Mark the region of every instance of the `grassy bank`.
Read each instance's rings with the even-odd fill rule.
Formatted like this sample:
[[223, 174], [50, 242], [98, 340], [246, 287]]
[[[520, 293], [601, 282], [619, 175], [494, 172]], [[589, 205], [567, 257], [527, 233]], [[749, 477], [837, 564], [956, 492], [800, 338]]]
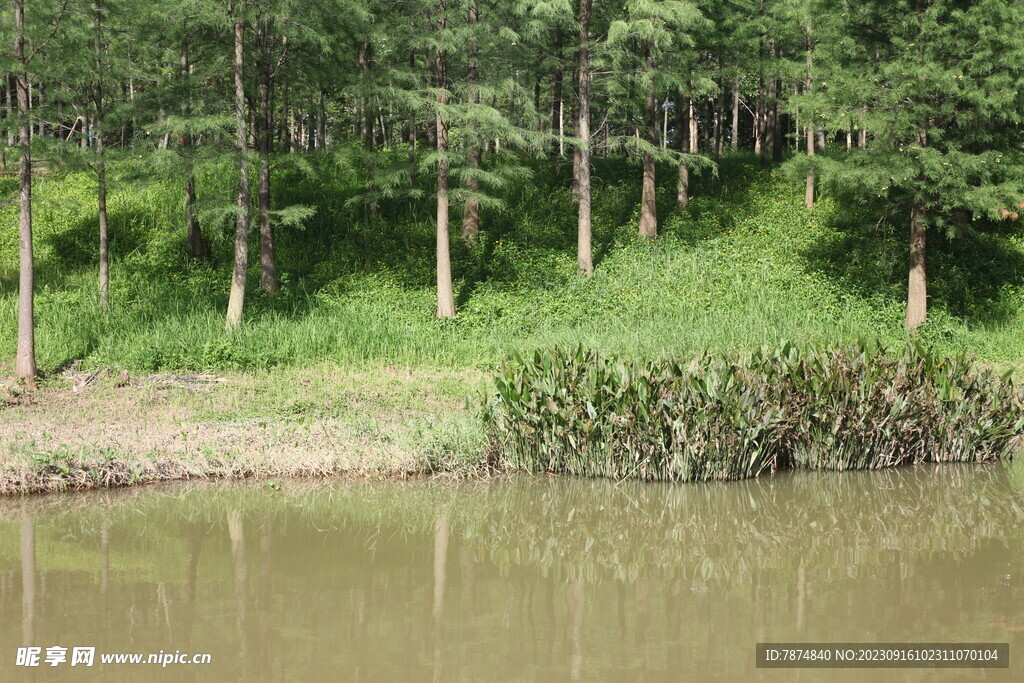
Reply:
[[[96, 290], [96, 220], [92, 179], [87, 175], [44, 178], [37, 185], [38, 351], [41, 370], [52, 373], [75, 360], [138, 372], [225, 370], [255, 371], [279, 366], [306, 367], [326, 362], [371, 368], [392, 364], [421, 368], [490, 368], [513, 352], [576, 344], [633, 357], [684, 357], [705, 351], [747, 350], [789, 339], [800, 345], [836, 346], [864, 338], [901, 343], [906, 254], [904, 220], [877, 207], [824, 198], [812, 213], [802, 207], [802, 189], [787, 179], [760, 175], [750, 158], [739, 156], [723, 161], [719, 179], [698, 177], [689, 210], [675, 209], [672, 168], [660, 168], [660, 237], [652, 243], [635, 237], [640, 171], [623, 161], [598, 159], [595, 171], [595, 276], [587, 281], [575, 277], [575, 209], [568, 190], [568, 164], [537, 164], [532, 179], [506, 194], [504, 208], [485, 210], [481, 243], [471, 247], [456, 238], [453, 249], [458, 319], [444, 322], [434, 320], [433, 229], [429, 177], [419, 178], [426, 199], [395, 199], [382, 206], [376, 222], [353, 200], [365, 180], [327, 157], [312, 157], [313, 176], [282, 168], [277, 175], [275, 206], [306, 205], [317, 211], [301, 228], [280, 226], [275, 239], [284, 291], [272, 296], [250, 290], [244, 328], [229, 336], [222, 329], [230, 271], [230, 229], [213, 221], [215, 198], [230, 196], [231, 170], [215, 166], [204, 168], [197, 180], [213, 255], [209, 263], [194, 264], [185, 259], [181, 189], [172, 181], [139, 185], [114, 177], [110, 202], [113, 247], [111, 310], [100, 311]], [[951, 240], [937, 232], [929, 238], [931, 318], [922, 336], [945, 352], [966, 351], [990, 362], [1015, 363], [1024, 355], [1024, 248], [1014, 224], [1006, 222]], [[7, 205], [0, 214], [7, 238], [0, 245], [0, 362], [8, 368], [14, 353], [16, 245], [12, 230], [16, 207]], [[258, 284], [256, 255], [249, 283]]]
[[[275, 241], [283, 289], [273, 296], [258, 291], [258, 258], [253, 253], [245, 325], [233, 334], [223, 332], [231, 257], [231, 217], [217, 207], [231, 195], [232, 171], [215, 163], [200, 167], [197, 182], [211, 259], [201, 264], [185, 259], [182, 191], [175, 179], [135, 182], [128, 161], [111, 163], [112, 306], [104, 312], [97, 303], [95, 182], [89, 174], [49, 175], [36, 182], [37, 350], [44, 388], [28, 397], [0, 381], [0, 455], [7, 492], [191, 477], [425, 471], [443, 459], [483, 452], [484, 431], [463, 403], [505, 359], [542, 348], [580, 346], [632, 360], [687, 359], [703, 353], [728, 354], [791, 341], [805, 349], [835, 348], [865, 339], [902, 347], [906, 248], [904, 219], [873, 205], [824, 196], [812, 212], [803, 207], [802, 186], [783, 177], [763, 175], [747, 155], [725, 158], [717, 178], [697, 176], [688, 210], [675, 208], [674, 168], [659, 168], [659, 239], [636, 238], [640, 169], [623, 160], [596, 159], [594, 200], [595, 275], [585, 280], [575, 274], [576, 209], [569, 193], [569, 163], [536, 162], [530, 179], [505, 192], [503, 208], [485, 208], [479, 244], [452, 240], [458, 318], [435, 321], [432, 177], [417, 179], [422, 194], [383, 202], [375, 219], [358, 200], [366, 177], [329, 156], [310, 155], [306, 171], [282, 167], [275, 171], [274, 205], [316, 209], [301, 227], [278, 226]], [[974, 353], [983, 364], [1015, 368], [1024, 354], [1024, 245], [1016, 223], [980, 224], [954, 238], [938, 232], [929, 236], [930, 318], [920, 337], [940, 354]], [[17, 260], [15, 204], [0, 209], [0, 377], [9, 373], [15, 349]], [[229, 381], [210, 386], [181, 388], [158, 378], [208, 372]], [[109, 374], [76, 394], [72, 386], [97, 369]], [[0, 193], [14, 192], [13, 179], [0, 179]], [[128, 387], [116, 387], [122, 370], [134, 378]]]
[[160, 374], [128, 378], [68, 372], [53, 378], [33, 394], [7, 393], [0, 401], [0, 495], [110, 487], [183, 479], [309, 476], [401, 476], [431, 472], [462, 472], [478, 467], [484, 436], [476, 414], [467, 411], [464, 397], [482, 382], [477, 372], [439, 373], [385, 369], [368, 373], [321, 367], [205, 376]]

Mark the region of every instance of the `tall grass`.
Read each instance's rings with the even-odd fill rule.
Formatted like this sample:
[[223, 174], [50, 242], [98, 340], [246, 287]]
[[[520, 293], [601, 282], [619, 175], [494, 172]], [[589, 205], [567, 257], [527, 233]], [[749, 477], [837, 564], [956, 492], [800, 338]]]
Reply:
[[484, 418], [497, 461], [515, 469], [628, 479], [683, 481], [742, 479], [785, 467], [835, 470], [876, 469], [910, 463], [939, 462], [981, 462], [999, 457], [1024, 430], [1024, 397], [1007, 378], [974, 369], [966, 358], [945, 358], [915, 344], [896, 356], [868, 344], [827, 352], [804, 351], [787, 344], [776, 351], [761, 350], [739, 358], [703, 356], [688, 363], [669, 361], [630, 362], [583, 350], [538, 352], [529, 360], [505, 364], [485, 405]]
[[[281, 294], [265, 295], [256, 290], [258, 261], [253, 254], [245, 326], [230, 334], [222, 329], [230, 275], [230, 228], [215, 221], [217, 203], [230, 196], [231, 171], [215, 164], [200, 169], [198, 184], [213, 250], [209, 263], [191, 263], [184, 257], [183, 200], [176, 178], [140, 184], [114, 177], [110, 202], [113, 258], [110, 311], [100, 310], [96, 290], [96, 220], [93, 179], [85, 174], [47, 177], [36, 186], [37, 317], [39, 366], [48, 373], [73, 360], [138, 370], [235, 368], [245, 370], [285, 364], [338, 363], [491, 367], [516, 353], [575, 343], [632, 358], [685, 357], [704, 351], [747, 350], [791, 339], [802, 345], [835, 346], [865, 338], [901, 344], [905, 247], [900, 225], [879, 224], [871, 207], [842, 208], [826, 197], [812, 213], [802, 208], [801, 192], [787, 180], [760, 176], [749, 157], [726, 158], [718, 181], [698, 178], [689, 210], [674, 208], [671, 168], [662, 169], [659, 196], [660, 236], [654, 243], [635, 238], [639, 171], [623, 161], [597, 159], [594, 213], [596, 273], [589, 281], [575, 276], [575, 209], [568, 188], [569, 164], [536, 162], [533, 179], [507, 192], [505, 208], [485, 211], [480, 244], [472, 246], [453, 240], [458, 319], [434, 321], [433, 228], [428, 200], [386, 202], [376, 222], [347, 201], [362, 189], [359, 173], [340, 168], [329, 157], [311, 157], [312, 175], [281, 167], [275, 177], [275, 206], [302, 204], [317, 208], [303, 228], [279, 226], [275, 241], [284, 285]], [[1024, 302], [1020, 289], [1024, 249], [1008, 227], [998, 227], [955, 246], [939, 236], [931, 240], [932, 312], [924, 338], [946, 352], [970, 351], [986, 361], [1013, 362], [1024, 355], [1024, 330], [1017, 314]], [[17, 244], [14, 231], [16, 206], [0, 208], [0, 370], [15, 349]], [[4, 180], [0, 192], [11, 193], [14, 185]]]

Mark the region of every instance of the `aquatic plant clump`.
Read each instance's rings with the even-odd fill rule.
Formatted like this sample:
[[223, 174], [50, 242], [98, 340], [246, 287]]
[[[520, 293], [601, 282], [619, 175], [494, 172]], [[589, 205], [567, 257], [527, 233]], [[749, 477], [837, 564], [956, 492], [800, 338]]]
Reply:
[[1024, 428], [1024, 398], [1008, 377], [975, 367], [967, 357], [947, 358], [917, 344], [896, 355], [876, 346], [860, 345], [829, 351], [804, 351], [788, 344], [776, 350], [761, 350], [743, 357], [702, 356], [690, 361], [628, 361], [582, 349], [537, 352], [529, 360], [518, 359], [503, 366], [482, 412], [496, 463], [520, 470], [647, 480], [692, 481], [740, 479], [783, 468], [832, 470], [871, 469], [922, 462], [983, 462], [1001, 457]]

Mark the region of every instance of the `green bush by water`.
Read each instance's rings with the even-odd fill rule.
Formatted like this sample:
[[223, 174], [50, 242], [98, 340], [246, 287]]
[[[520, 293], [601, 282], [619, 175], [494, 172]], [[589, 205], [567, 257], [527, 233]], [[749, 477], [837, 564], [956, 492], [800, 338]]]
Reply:
[[701, 356], [691, 361], [629, 361], [581, 349], [546, 351], [503, 365], [483, 414], [497, 462], [517, 469], [578, 475], [677, 481], [740, 479], [783, 468], [870, 469], [922, 462], [980, 462], [1000, 457], [1024, 428], [1024, 398], [1008, 378], [975, 368], [967, 358], [948, 358], [916, 345], [895, 356], [876, 346], [863, 344], [832, 351], [802, 351], [790, 344], [773, 351], [760, 350], [744, 357]]

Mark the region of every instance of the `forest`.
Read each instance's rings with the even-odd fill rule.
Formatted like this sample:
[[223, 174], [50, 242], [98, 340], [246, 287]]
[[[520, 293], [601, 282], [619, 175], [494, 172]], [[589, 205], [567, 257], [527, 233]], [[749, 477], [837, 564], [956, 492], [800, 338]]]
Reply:
[[1024, 206], [1024, 6], [1010, 0], [494, 0], [184, 0], [174, 3], [115, 0], [8, 0], [1, 11], [3, 91], [0, 271], [0, 365], [24, 383], [78, 364], [139, 371], [232, 369], [245, 371], [321, 362], [488, 367], [515, 352], [572, 343], [643, 358], [753, 348], [783, 340], [822, 347], [867, 339], [899, 344], [910, 336], [1010, 366], [1020, 359], [1024, 276], [1019, 214]]

